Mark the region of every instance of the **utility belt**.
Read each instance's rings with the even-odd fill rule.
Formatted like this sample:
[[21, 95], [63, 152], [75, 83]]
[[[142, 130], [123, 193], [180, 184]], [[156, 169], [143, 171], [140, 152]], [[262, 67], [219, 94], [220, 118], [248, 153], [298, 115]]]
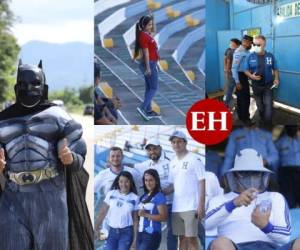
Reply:
[[51, 168], [42, 169], [31, 171], [27, 171], [15, 173], [16, 172], [10, 172], [10, 171], [7, 173], [8, 179], [14, 182], [19, 185], [24, 185], [35, 184], [48, 179], [53, 178], [59, 175], [58, 171], [57, 171], [56, 167], [49, 167]]

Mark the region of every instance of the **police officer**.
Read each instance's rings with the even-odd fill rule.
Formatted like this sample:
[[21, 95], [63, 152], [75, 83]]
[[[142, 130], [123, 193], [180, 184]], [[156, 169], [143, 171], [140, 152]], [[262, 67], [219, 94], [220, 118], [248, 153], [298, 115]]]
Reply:
[[254, 126], [251, 127], [246, 127], [235, 129], [231, 134], [229, 138], [228, 143], [226, 147], [224, 163], [221, 172], [223, 176], [229, 169], [230, 169], [234, 162], [234, 159], [237, 153], [246, 148], [250, 148], [255, 149], [258, 153], [262, 155], [263, 159], [264, 166], [275, 171], [278, 163], [278, 152], [272, 139], [272, 134], [267, 131]]
[[280, 191], [285, 197], [288, 203], [290, 208], [294, 208], [298, 205], [300, 205], [300, 193], [295, 190], [300, 190], [300, 140], [297, 135], [298, 126], [294, 125], [286, 125], [282, 134], [275, 144], [278, 150], [279, 154], [279, 169], [278, 179], [279, 183]]
[[243, 71], [242, 67], [243, 63], [251, 48], [253, 39], [251, 36], [245, 35], [242, 40], [242, 44], [236, 49], [233, 55], [232, 70], [232, 75], [234, 79], [236, 85], [237, 103], [237, 111], [239, 119], [246, 125], [251, 125], [249, 109], [250, 103], [250, 92], [248, 78]]
[[240, 46], [241, 42], [237, 38], [233, 38], [230, 40], [230, 44], [229, 48], [225, 51], [224, 58], [224, 73], [226, 81], [226, 93], [224, 97], [224, 101], [227, 107], [229, 107], [232, 98], [232, 94], [234, 90], [235, 84], [235, 82], [232, 76], [231, 68], [232, 68], [233, 55], [235, 50]]
[[247, 56], [246, 60], [244, 62], [244, 69], [245, 73], [252, 81], [252, 85], [254, 96], [259, 113], [261, 121], [261, 125], [270, 126], [272, 125], [273, 94], [272, 90], [275, 86], [277, 89], [279, 82], [279, 75], [277, 67], [276, 61], [272, 53], [265, 51], [266, 41], [265, 36], [260, 35], [255, 37], [254, 44], [254, 52]]

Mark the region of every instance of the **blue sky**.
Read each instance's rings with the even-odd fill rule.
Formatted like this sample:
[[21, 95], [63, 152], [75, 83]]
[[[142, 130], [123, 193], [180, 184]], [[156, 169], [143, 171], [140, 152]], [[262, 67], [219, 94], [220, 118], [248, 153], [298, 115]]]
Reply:
[[33, 40], [37, 40], [55, 43], [62, 43], [78, 41], [93, 44], [93, 0], [16, 0], [12, 0], [10, 5], [12, 10], [17, 18], [17, 20], [12, 30], [18, 41], [21, 46], [27, 42]]

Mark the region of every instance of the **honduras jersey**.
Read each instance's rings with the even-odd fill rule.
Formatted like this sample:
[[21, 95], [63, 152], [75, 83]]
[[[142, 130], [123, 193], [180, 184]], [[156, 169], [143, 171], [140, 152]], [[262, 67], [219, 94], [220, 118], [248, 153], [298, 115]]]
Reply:
[[[149, 169], [156, 169], [159, 175], [161, 184], [161, 188], [163, 189], [169, 186], [170, 185], [169, 178], [169, 167], [170, 161], [165, 155], [163, 151], [158, 161], [156, 162], [150, 159], [140, 163], [135, 163], [134, 167], [139, 173], [141, 177], [140, 176], [141, 180], [145, 171]], [[171, 194], [166, 196], [167, 202], [169, 204], [171, 204], [173, 199], [173, 194]], [[138, 192], [142, 194], [144, 193], [143, 186], [144, 185], [141, 185], [140, 189], [141, 191]]]
[[[247, 206], [235, 207], [233, 201], [239, 194], [232, 192], [222, 195], [213, 198], [209, 203], [209, 207], [207, 211], [205, 224], [207, 229], [217, 227], [218, 232], [218, 236], [223, 236], [228, 238], [237, 244], [240, 243], [255, 241], [261, 241], [273, 243], [280, 245], [288, 243], [291, 235], [291, 228], [289, 210], [284, 198], [280, 193], [274, 192], [265, 192], [258, 194], [256, 199], [253, 200], [251, 204]], [[259, 228], [251, 222], [251, 215], [256, 206], [265, 201], [271, 202], [271, 212], [269, 222], [264, 229]]]
[[133, 193], [126, 194], [122, 194], [119, 190], [112, 190], [108, 192], [104, 201], [109, 207], [108, 214], [107, 213], [108, 222], [109, 226], [113, 228], [126, 228], [124, 227], [132, 226], [133, 224], [132, 212], [138, 210], [138, 196]]
[[[158, 192], [148, 203], [144, 203], [140, 202], [139, 207], [139, 209], [144, 209], [146, 213], [157, 215], [159, 214], [157, 207], [160, 205], [166, 205], [166, 199], [164, 195], [160, 192]], [[144, 217], [140, 217], [139, 226], [139, 232], [146, 232], [148, 233], [161, 232], [161, 223], [162, 222], [149, 220], [149, 219]], [[141, 201], [144, 201], [149, 197], [148, 194], [144, 194], [141, 198]]]

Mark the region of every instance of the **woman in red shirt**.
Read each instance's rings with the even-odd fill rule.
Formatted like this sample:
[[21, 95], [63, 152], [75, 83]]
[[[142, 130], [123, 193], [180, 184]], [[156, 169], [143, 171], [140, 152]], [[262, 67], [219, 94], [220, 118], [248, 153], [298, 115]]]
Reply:
[[152, 35], [154, 31], [154, 24], [153, 17], [149, 15], [141, 17], [136, 26], [136, 34], [135, 49], [134, 58], [137, 59], [141, 51], [141, 55], [140, 68], [144, 76], [145, 80], [145, 93], [144, 100], [141, 106], [137, 108], [138, 112], [147, 120], [155, 117], [159, 117], [161, 116], [151, 109], [151, 102], [158, 88], [158, 70], [157, 63], [159, 59], [158, 50], [157, 44]]

